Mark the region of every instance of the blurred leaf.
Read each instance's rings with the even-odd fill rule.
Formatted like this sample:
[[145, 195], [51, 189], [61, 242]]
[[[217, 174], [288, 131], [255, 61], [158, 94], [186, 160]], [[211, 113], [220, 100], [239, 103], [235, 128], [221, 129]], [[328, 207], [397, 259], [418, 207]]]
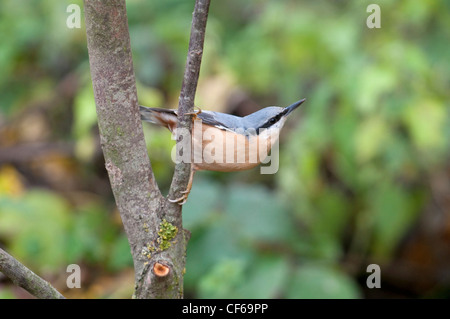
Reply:
[[137, 92], [139, 99], [139, 103], [142, 105], [149, 107], [164, 107], [163, 103], [163, 98], [162, 94], [159, 90], [149, 87], [147, 87], [137, 82]]
[[355, 133], [358, 127], [358, 120], [354, 111], [348, 107], [342, 107], [337, 112], [335, 119], [332, 133], [333, 137], [333, 143], [335, 155], [335, 161], [336, 173], [343, 182], [353, 188], [358, 188], [356, 166], [356, 146], [354, 142], [355, 138]]
[[373, 214], [374, 226], [374, 240], [373, 244], [374, 254], [380, 258], [389, 258], [400, 240], [415, 220], [418, 212], [416, 208], [420, 198], [411, 197], [405, 191], [393, 184], [388, 182], [384, 182], [376, 186], [369, 195], [369, 200], [368, 204]]
[[374, 112], [379, 105], [381, 100], [380, 97], [384, 94], [394, 91], [396, 88], [396, 73], [393, 69], [377, 65], [373, 65], [362, 70], [362, 73], [358, 82], [359, 90], [358, 89], [359, 94], [355, 106], [364, 113]]
[[110, 253], [110, 257], [109, 259], [108, 266], [111, 270], [116, 271], [120, 270], [127, 267], [133, 267], [133, 260], [131, 255], [130, 246], [127, 237], [122, 233], [112, 244], [112, 249]]
[[73, 127], [74, 134], [78, 137], [88, 133], [97, 120], [96, 110], [95, 106], [93, 89], [91, 83], [87, 83], [77, 96], [74, 105], [74, 129]]
[[285, 257], [264, 256], [254, 260], [250, 265], [249, 269], [247, 270], [245, 278], [236, 288], [231, 298], [236, 298], [249, 299], [247, 298], [264, 299], [275, 298], [280, 297], [284, 289], [289, 276], [289, 265]]
[[214, 219], [218, 218], [217, 213], [220, 208], [221, 203], [222, 187], [218, 184], [199, 178], [193, 186], [189, 197], [190, 199], [183, 207], [184, 214], [183, 215], [183, 222], [184, 228], [193, 231], [202, 226], [209, 226]]
[[292, 238], [295, 231], [291, 226], [289, 215], [280, 200], [262, 187], [246, 187], [239, 185], [233, 185], [228, 198], [226, 209], [227, 220], [230, 230], [234, 231], [237, 237], [244, 240], [260, 241], [286, 241]]
[[200, 298], [233, 298], [233, 292], [236, 286], [240, 284], [244, 278], [244, 268], [245, 264], [240, 260], [236, 260], [230, 259], [216, 264], [208, 274], [202, 278], [199, 284], [199, 294]]
[[389, 127], [382, 119], [377, 117], [369, 118], [365, 121], [361, 123], [356, 133], [355, 140], [355, 144], [356, 154], [359, 161], [363, 163], [369, 161], [380, 153], [384, 144], [389, 137]]
[[108, 225], [108, 216], [104, 209], [96, 205], [86, 205], [77, 211], [73, 221], [70, 226], [70, 231], [68, 234], [68, 243], [67, 252], [71, 259], [75, 261], [82, 259], [92, 263], [99, 262], [105, 260], [110, 252], [109, 252], [111, 244], [115, 236], [115, 228], [110, 222]]
[[318, 233], [326, 234], [326, 236], [335, 237], [339, 238], [348, 222], [348, 218], [350, 215], [350, 211], [351, 207], [341, 194], [336, 191], [331, 189], [328, 189], [323, 192], [321, 197], [317, 203], [318, 209], [315, 224], [314, 222], [314, 227], [316, 227]]
[[74, 102], [74, 119], [73, 134], [76, 139], [76, 147], [75, 151], [78, 157], [87, 161], [92, 155], [95, 150], [95, 140], [91, 134], [91, 130], [97, 122], [97, 115], [92, 84], [90, 82], [86, 82], [86, 84], [82, 90], [77, 96]]
[[25, 194], [20, 198], [16, 199], [0, 196], [0, 232], [7, 235], [10, 242], [10, 253], [27, 264], [37, 267], [41, 267], [48, 270], [55, 270], [67, 263], [67, 259], [65, 242], [68, 226], [71, 220], [67, 203], [60, 197], [52, 193], [41, 190], [34, 190]]
[[445, 143], [444, 129], [444, 125], [448, 124], [448, 115], [443, 105], [434, 100], [426, 100], [420, 101], [409, 107], [406, 113], [406, 122], [415, 144], [421, 151], [426, 152], [433, 150], [440, 150], [444, 147], [449, 145]]
[[326, 189], [321, 195], [314, 207], [312, 215], [313, 221], [309, 222], [313, 248], [312, 255], [315, 257], [331, 261], [332, 260], [338, 261], [343, 255], [342, 239], [344, 235], [345, 230], [348, 225], [351, 214], [351, 208], [339, 193], [330, 189]]
[[348, 299], [359, 298], [360, 293], [354, 281], [346, 275], [332, 268], [322, 265], [313, 264], [311, 263], [299, 267], [295, 272], [289, 284], [286, 294], [286, 298], [301, 299]]
[[198, 283], [200, 279], [214, 267], [224, 261], [236, 259], [243, 262], [251, 257], [251, 252], [245, 249], [237, 240], [228, 227], [224, 225], [224, 219], [218, 219], [203, 232], [198, 230], [193, 233], [187, 248], [186, 274], [184, 280], [187, 287], [193, 287]]
[[287, 262], [284, 258], [264, 256], [256, 259], [251, 262], [246, 262], [234, 259], [226, 260], [215, 265], [209, 273], [201, 279], [199, 286], [200, 298], [229, 298], [260, 299], [275, 298], [283, 291], [284, 285], [288, 275], [288, 266]]

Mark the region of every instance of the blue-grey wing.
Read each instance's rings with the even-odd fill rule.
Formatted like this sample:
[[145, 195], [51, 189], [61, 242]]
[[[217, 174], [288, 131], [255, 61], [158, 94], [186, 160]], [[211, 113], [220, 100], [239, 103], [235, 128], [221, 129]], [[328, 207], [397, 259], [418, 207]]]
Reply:
[[[173, 109], [156, 108], [152, 108], [141, 106], [140, 107], [141, 120], [164, 126], [172, 130], [176, 127], [177, 121], [177, 110]], [[218, 112], [208, 111], [203, 111], [203, 110], [196, 115], [200, 118], [204, 124], [214, 126], [221, 129], [228, 130], [235, 130], [239, 128], [243, 128], [242, 122], [242, 118], [240, 117]]]

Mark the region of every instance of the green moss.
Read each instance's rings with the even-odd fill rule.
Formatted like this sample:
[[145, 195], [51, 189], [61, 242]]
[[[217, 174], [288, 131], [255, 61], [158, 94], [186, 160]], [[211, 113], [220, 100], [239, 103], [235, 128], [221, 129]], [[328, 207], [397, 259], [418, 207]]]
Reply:
[[124, 135], [123, 128], [122, 130], [121, 126], [118, 126], [116, 130], [117, 135], [119, 136], [123, 136]]
[[[160, 222], [160, 227], [158, 233], [158, 237], [156, 240], [157, 245], [152, 244], [148, 243], [142, 249], [141, 254], [149, 259], [151, 259], [153, 252], [160, 252], [165, 250], [171, 247], [172, 243], [176, 243], [173, 240], [176, 236], [178, 232], [178, 227], [175, 226], [163, 219], [161, 223]], [[146, 232], [148, 232], [148, 224], [144, 222], [143, 227]]]
[[151, 259], [152, 255], [152, 253], [156, 251], [157, 250], [153, 245], [149, 244], [147, 244], [147, 245], [143, 247], [141, 252], [142, 256], [148, 257], [147, 258], [147, 259]]
[[160, 230], [159, 228], [157, 242], [159, 244], [159, 248], [162, 252], [163, 251], [167, 249], [171, 246], [171, 242], [176, 236], [178, 232], [178, 228], [170, 223], [165, 219], [164, 218], [160, 224]]

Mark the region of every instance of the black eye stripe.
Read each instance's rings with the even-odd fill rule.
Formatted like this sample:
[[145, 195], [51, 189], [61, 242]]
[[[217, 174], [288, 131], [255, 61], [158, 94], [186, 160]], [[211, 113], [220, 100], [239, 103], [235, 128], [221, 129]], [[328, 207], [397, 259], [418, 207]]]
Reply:
[[258, 129], [263, 128], [268, 128], [278, 122], [281, 118], [283, 114], [281, 113], [271, 118], [265, 123], [258, 128]]

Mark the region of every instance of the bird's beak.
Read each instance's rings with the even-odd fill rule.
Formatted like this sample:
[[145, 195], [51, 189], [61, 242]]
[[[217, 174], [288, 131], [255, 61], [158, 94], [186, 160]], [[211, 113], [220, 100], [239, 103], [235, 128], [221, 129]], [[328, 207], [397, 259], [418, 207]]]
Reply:
[[306, 99], [305, 98], [301, 100], [296, 102], [285, 108], [286, 111], [285, 116], [287, 116], [289, 114], [303, 103]]

